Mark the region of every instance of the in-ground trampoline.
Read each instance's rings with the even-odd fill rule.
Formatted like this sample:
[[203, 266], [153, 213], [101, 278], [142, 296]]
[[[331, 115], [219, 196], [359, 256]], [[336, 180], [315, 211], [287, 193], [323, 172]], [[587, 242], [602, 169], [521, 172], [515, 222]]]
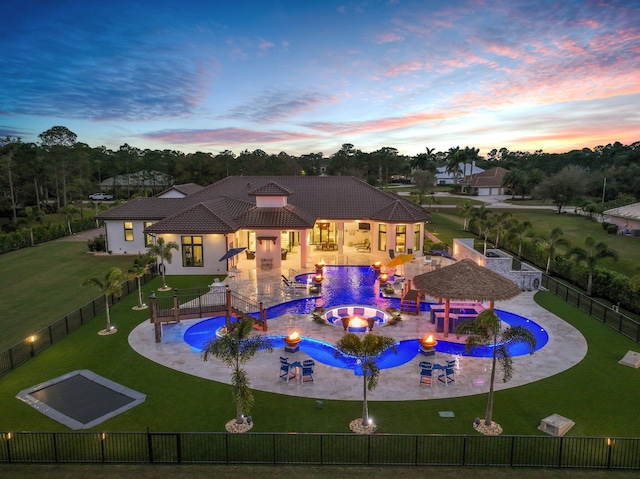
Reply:
[[18, 392], [16, 397], [30, 405], [47, 416], [75, 430], [91, 428], [144, 402], [147, 396], [100, 376], [88, 370], [77, 370]]

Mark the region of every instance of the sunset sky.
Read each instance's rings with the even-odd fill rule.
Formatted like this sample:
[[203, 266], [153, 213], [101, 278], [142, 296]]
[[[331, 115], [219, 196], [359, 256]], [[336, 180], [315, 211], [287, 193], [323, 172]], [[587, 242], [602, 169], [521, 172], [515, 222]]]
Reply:
[[191, 1], [3, 0], [0, 4], [0, 136], [11, 135], [37, 143], [39, 134], [58, 124], [76, 133], [80, 142], [116, 150], [125, 143], [140, 148], [214, 152], [262, 149], [268, 153], [336, 153], [344, 142], [368, 153], [383, 147], [396, 147], [401, 154], [420, 154], [427, 147], [442, 151], [455, 146], [475, 146], [485, 155], [490, 149], [559, 152], [616, 142], [629, 144], [640, 140], [640, 2], [636, 0], [489, 0], [354, 0], [225, 0]]

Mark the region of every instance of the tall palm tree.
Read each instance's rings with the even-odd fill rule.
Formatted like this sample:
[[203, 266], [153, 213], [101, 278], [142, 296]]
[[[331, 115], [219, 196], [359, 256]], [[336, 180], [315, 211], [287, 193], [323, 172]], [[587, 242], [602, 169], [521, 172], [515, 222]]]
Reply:
[[520, 222], [515, 218], [511, 218], [509, 222], [508, 232], [507, 234], [508, 239], [513, 239], [517, 240], [518, 244], [518, 259], [521, 259], [522, 255], [521, 253], [523, 245], [525, 238], [533, 236], [529, 229], [532, 227], [532, 223], [527, 220]]
[[548, 275], [550, 270], [552, 260], [555, 255], [555, 253], [557, 246], [568, 246], [569, 242], [564, 238], [562, 238], [563, 232], [561, 228], [557, 227], [550, 232], [549, 237], [544, 237], [540, 238], [540, 241], [547, 246], [548, 251], [547, 262], [545, 273]]
[[128, 270], [128, 278], [136, 280], [138, 292], [138, 305], [133, 307], [134, 310], [141, 310], [149, 308], [143, 301], [141, 286], [141, 278], [147, 273], [149, 264], [154, 260], [148, 255], [144, 255], [136, 259], [132, 268]]
[[354, 357], [361, 363], [363, 374], [363, 396], [362, 425], [365, 427], [369, 425], [369, 419], [367, 399], [367, 390], [371, 391], [375, 389], [379, 378], [380, 370], [377, 364], [377, 358], [386, 350], [391, 349], [397, 353], [396, 341], [392, 338], [384, 336], [380, 336], [370, 333], [366, 334], [362, 340], [359, 335], [353, 333], [346, 333], [342, 337], [336, 344], [337, 351], [336, 356], [340, 353]]
[[456, 206], [456, 208], [459, 214], [463, 219], [463, 231], [466, 231], [467, 229], [469, 219], [471, 218], [474, 210], [474, 206], [470, 200], [467, 200], [462, 203]]
[[507, 382], [512, 378], [513, 372], [512, 358], [507, 346], [516, 343], [526, 343], [531, 355], [535, 350], [537, 342], [532, 332], [522, 326], [513, 326], [502, 329], [502, 322], [493, 309], [487, 309], [478, 314], [475, 320], [464, 321], [456, 327], [456, 336], [466, 335], [465, 348], [468, 354], [475, 346], [490, 346], [493, 352], [489, 392], [485, 416], [485, 426], [491, 426], [492, 420], [494, 397], [494, 383], [497, 364], [501, 367], [503, 375], [503, 382]]
[[103, 294], [105, 299], [106, 323], [105, 332], [110, 333], [116, 331], [111, 325], [109, 302], [109, 296], [113, 296], [119, 299], [122, 295], [122, 284], [127, 278], [118, 267], [111, 268], [105, 273], [104, 278], [93, 277], [85, 279], [82, 284], [84, 286], [93, 286], [100, 290]]
[[447, 156], [447, 162], [446, 166], [445, 171], [453, 176], [454, 185], [458, 185], [458, 180], [462, 172], [460, 167], [460, 163], [462, 158], [462, 152], [459, 147], [453, 147], [448, 150]]
[[148, 255], [157, 260], [158, 258], [161, 262], [159, 267], [162, 278], [163, 286], [158, 290], [165, 291], [170, 289], [166, 283], [166, 273], [164, 263], [165, 260], [169, 265], [172, 261], [172, 250], [179, 250], [177, 243], [173, 242], [165, 243], [164, 238], [158, 238], [156, 242], [148, 247], [147, 252]]
[[267, 337], [259, 335], [251, 335], [254, 323], [253, 318], [245, 317], [230, 331], [219, 338], [213, 338], [207, 342], [203, 351], [203, 358], [206, 362], [210, 356], [216, 357], [232, 370], [231, 377], [231, 382], [233, 393], [233, 398], [236, 408], [236, 422], [240, 424], [244, 423], [244, 414], [248, 414], [254, 403], [254, 397], [251, 391], [249, 376], [242, 366], [250, 360], [261, 349], [266, 349], [269, 353], [273, 350], [271, 342]]
[[596, 242], [592, 236], [587, 236], [585, 239], [585, 245], [586, 249], [579, 247], [572, 248], [567, 254], [570, 257], [574, 257], [586, 263], [589, 274], [586, 292], [587, 296], [591, 296], [593, 284], [593, 277], [598, 260], [602, 258], [609, 257], [613, 258], [614, 262], [618, 260], [618, 254], [613, 250], [609, 249], [606, 243], [602, 242]]

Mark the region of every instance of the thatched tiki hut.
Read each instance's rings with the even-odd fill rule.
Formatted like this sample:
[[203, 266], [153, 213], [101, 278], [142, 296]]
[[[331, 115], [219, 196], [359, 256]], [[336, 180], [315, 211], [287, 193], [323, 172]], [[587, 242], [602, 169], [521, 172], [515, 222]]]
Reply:
[[445, 267], [415, 276], [413, 281], [416, 288], [423, 293], [433, 297], [445, 299], [444, 336], [448, 338], [449, 322], [449, 307], [450, 301], [467, 301], [490, 302], [490, 308], [493, 309], [495, 301], [508, 300], [520, 294], [521, 290], [513, 281], [484, 267], [477, 265], [472, 259], [464, 259]]

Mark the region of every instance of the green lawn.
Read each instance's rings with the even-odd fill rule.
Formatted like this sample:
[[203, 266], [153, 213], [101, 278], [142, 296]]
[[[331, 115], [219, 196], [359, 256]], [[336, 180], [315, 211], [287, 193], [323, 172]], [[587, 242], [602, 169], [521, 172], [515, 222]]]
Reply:
[[[533, 224], [532, 231], [540, 235], [548, 235], [551, 230], [557, 227], [561, 228], [571, 247], [584, 247], [584, 238], [588, 235], [592, 235], [597, 242], [602, 241], [619, 254], [619, 262], [609, 258], [599, 260], [598, 265], [629, 276], [637, 275], [640, 264], [640, 238], [622, 235], [609, 235], [602, 229], [602, 225], [585, 217], [569, 213], [559, 215], [550, 210], [533, 210], [491, 209], [492, 212], [500, 213], [507, 212], [520, 221], [528, 220]], [[460, 231], [464, 220], [454, 211], [443, 210], [432, 213], [432, 223], [428, 228], [429, 232], [435, 230], [448, 239], [451, 246], [451, 239], [457, 237], [474, 237], [474, 235]], [[566, 248], [558, 248], [559, 252], [566, 251]]]
[[[100, 336], [96, 333], [104, 327], [104, 313], [0, 379], [0, 428], [4, 430], [64, 431], [68, 429], [14, 398], [18, 391], [76, 369], [88, 369], [147, 395], [147, 400], [141, 405], [98, 426], [97, 430], [118, 431], [223, 431], [225, 422], [235, 414], [229, 386], [172, 370], [152, 362], [134, 352], [127, 343], [128, 334], [137, 325], [148, 320], [148, 311], [132, 311], [138, 297], [133, 293], [112, 307], [112, 321], [119, 333], [109, 336]], [[577, 422], [569, 436], [640, 436], [640, 426], [637, 419], [640, 408], [634, 398], [640, 397], [638, 370], [618, 365], [617, 361], [629, 350], [638, 350], [638, 345], [548, 293], [537, 293], [536, 301], [578, 328], [588, 341], [588, 355], [581, 363], [560, 374], [528, 385], [497, 392], [494, 419], [502, 425], [505, 434], [537, 435], [540, 419], [554, 413], [565, 415]], [[3, 329], [26, 330], [24, 319], [36, 318], [46, 325], [50, 314], [55, 319], [63, 313], [51, 314], [52, 304], [66, 311], [86, 302], [78, 296], [86, 293], [89, 298], [97, 294], [78, 286], [86, 275], [99, 274], [121, 260], [125, 268], [132, 259], [109, 256], [95, 257], [84, 253], [84, 244], [53, 242], [0, 257], [5, 273], [0, 280], [8, 299], [16, 304], [14, 314], [3, 315]], [[408, 433], [472, 434], [471, 421], [485, 412], [486, 394], [467, 397], [424, 401], [396, 401], [374, 402], [369, 407], [382, 433]], [[256, 391], [256, 404], [251, 413], [256, 420], [254, 432], [348, 432], [348, 422], [360, 414], [361, 401], [325, 401], [324, 409], [316, 409], [314, 399], [292, 397]], [[209, 276], [168, 277], [169, 286], [180, 288], [206, 285], [213, 279]], [[36, 264], [41, 271], [53, 272], [56, 280], [45, 287], [25, 271], [34, 269]], [[434, 225], [445, 236], [458, 235], [456, 221], [445, 222], [438, 216]], [[144, 287], [145, 296], [160, 286], [160, 279], [156, 278]], [[438, 413], [441, 409], [455, 411], [455, 418], [441, 418]], [[211, 363], [203, 363], [201, 367], [212, 367]], [[20, 333], [20, 339], [32, 332]]]
[[97, 256], [87, 253], [88, 249], [86, 244], [82, 242], [53, 241], [33, 248], [27, 248], [0, 255], [0, 269], [3, 273], [0, 282], [3, 295], [2, 304], [0, 351], [21, 341], [41, 328], [57, 320], [101, 294], [97, 289], [80, 286], [85, 277], [102, 276], [112, 266], [126, 270], [132, 266], [134, 258], [122, 256]]

